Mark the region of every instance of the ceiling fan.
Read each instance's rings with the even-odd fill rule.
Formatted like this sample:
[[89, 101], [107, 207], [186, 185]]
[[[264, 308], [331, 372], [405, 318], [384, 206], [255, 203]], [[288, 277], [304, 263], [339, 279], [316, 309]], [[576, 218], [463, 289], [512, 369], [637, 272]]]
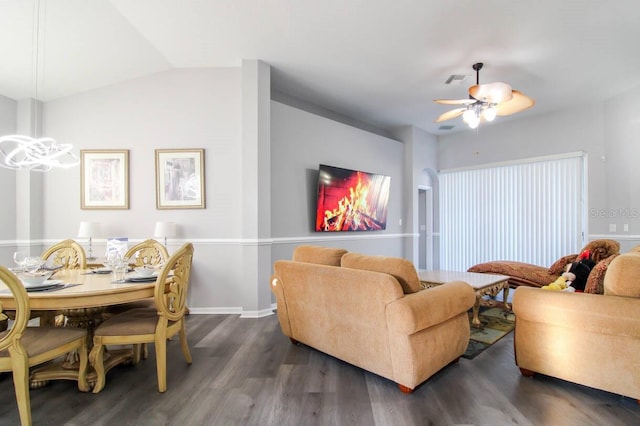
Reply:
[[528, 109], [534, 105], [536, 101], [517, 90], [512, 89], [510, 85], [500, 82], [481, 84], [479, 82], [479, 71], [483, 68], [483, 63], [474, 63], [473, 68], [476, 72], [476, 84], [468, 88], [469, 98], [465, 99], [436, 99], [434, 102], [445, 105], [463, 105], [462, 107], [456, 108], [442, 114], [434, 121], [437, 123], [456, 118], [462, 115], [465, 122], [472, 128], [476, 128], [482, 121], [492, 121], [497, 116], [507, 116]]

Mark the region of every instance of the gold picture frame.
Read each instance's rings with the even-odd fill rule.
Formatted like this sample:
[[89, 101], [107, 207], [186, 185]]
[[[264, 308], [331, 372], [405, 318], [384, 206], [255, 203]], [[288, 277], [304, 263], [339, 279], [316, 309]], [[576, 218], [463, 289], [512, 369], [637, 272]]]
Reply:
[[129, 150], [80, 150], [81, 164], [80, 170], [81, 176], [81, 209], [129, 209]]
[[156, 199], [157, 209], [205, 209], [205, 194], [204, 149], [155, 149], [156, 175]]

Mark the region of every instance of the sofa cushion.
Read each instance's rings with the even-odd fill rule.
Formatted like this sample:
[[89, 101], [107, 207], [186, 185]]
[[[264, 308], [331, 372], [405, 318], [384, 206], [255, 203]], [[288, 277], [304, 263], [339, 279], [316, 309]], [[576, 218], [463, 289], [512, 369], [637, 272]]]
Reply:
[[406, 259], [394, 257], [366, 255], [354, 253], [346, 253], [341, 260], [341, 266], [348, 268], [373, 271], [384, 273], [394, 276], [398, 281], [402, 287], [405, 294], [414, 293], [421, 290], [421, 285], [420, 280], [413, 264]]
[[616, 257], [611, 261], [604, 279], [604, 295], [611, 295], [633, 297], [640, 297], [640, 252], [627, 252]]
[[342, 256], [348, 251], [344, 249], [327, 247], [305, 245], [301, 245], [294, 249], [292, 260], [295, 261], [309, 263], [320, 264], [332, 266], [340, 266]]

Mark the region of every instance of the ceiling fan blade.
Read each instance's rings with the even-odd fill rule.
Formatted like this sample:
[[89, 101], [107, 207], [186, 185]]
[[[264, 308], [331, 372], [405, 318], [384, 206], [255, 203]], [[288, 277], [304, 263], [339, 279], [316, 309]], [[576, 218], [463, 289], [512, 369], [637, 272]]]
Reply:
[[523, 111], [531, 107], [535, 104], [535, 101], [531, 98], [525, 95], [521, 92], [516, 90], [512, 90], [512, 96], [513, 96], [511, 100], [497, 105], [496, 108], [496, 112], [498, 116], [507, 116], [519, 112]]
[[474, 99], [435, 99], [434, 102], [445, 105], [470, 105], [476, 102], [476, 100]]
[[463, 114], [467, 109], [468, 108], [458, 108], [454, 109], [444, 113], [438, 117], [435, 121], [435, 123], [446, 121], [451, 119], [456, 118]]
[[469, 94], [474, 98], [481, 101], [496, 104], [506, 102], [512, 99], [512, 89], [510, 85], [500, 82], [493, 82], [495, 83], [479, 84], [474, 85], [469, 88]]

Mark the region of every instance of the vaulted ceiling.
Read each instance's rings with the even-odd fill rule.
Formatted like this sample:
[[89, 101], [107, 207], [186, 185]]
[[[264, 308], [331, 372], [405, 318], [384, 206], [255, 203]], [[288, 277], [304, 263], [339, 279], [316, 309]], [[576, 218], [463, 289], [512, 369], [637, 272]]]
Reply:
[[[38, 98], [50, 100], [166, 70], [187, 67], [237, 67], [243, 59], [261, 59], [272, 66], [272, 88], [286, 96], [307, 102], [383, 129], [411, 124], [436, 134], [444, 133], [433, 120], [449, 108], [432, 103], [435, 98], [464, 98], [475, 79], [472, 63], [485, 62], [479, 82], [503, 81], [537, 100], [534, 108], [510, 117], [498, 117], [496, 123], [608, 98], [640, 84], [640, 59], [636, 44], [640, 37], [640, 4], [635, 0], [540, 0], [533, 2], [504, 0], [242, 0], [41, 0], [38, 52]], [[36, 17], [32, 0], [1, 0], [0, 5], [0, 94], [18, 100], [35, 96], [34, 62]], [[451, 74], [469, 75], [461, 85], [444, 84]], [[464, 129], [460, 118], [446, 123], [456, 125], [451, 131]]]

